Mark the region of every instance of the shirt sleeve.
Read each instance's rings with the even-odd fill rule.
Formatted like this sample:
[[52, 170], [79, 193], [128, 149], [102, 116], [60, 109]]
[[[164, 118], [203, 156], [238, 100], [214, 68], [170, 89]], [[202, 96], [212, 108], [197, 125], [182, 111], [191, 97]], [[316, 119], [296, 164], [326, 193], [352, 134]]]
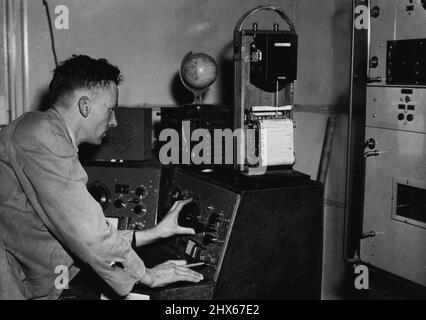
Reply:
[[123, 296], [129, 293], [136, 282], [140, 280], [146, 272], [145, 265], [132, 248], [128, 233], [119, 232], [107, 222], [100, 206], [90, 194], [86, 188], [87, 176], [78, 159], [76, 152], [70, 152], [68, 141], [54, 134], [47, 128], [41, 128], [35, 130], [35, 135], [30, 138], [26, 135], [15, 134], [11, 158], [17, 171], [18, 177], [23, 188], [35, 210], [47, 227], [66, 249], [70, 251], [83, 261], [89, 264], [118, 294]]

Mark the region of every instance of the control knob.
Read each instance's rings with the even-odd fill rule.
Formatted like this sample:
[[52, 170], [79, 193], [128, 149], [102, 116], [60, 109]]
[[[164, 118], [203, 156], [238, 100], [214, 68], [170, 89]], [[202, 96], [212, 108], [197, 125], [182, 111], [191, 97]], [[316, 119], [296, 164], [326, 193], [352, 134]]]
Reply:
[[116, 201], [115, 199], [114, 206], [117, 208], [121, 208], [126, 207], [126, 205], [122, 199], [117, 199]]
[[148, 192], [147, 188], [146, 187], [142, 185], [135, 189], [135, 193], [138, 197], [143, 198], [147, 196]]
[[143, 206], [142, 205], [138, 205], [134, 207], [133, 212], [138, 215], [145, 215], [147, 213], [147, 209]]
[[216, 236], [213, 234], [208, 233], [204, 236], [203, 243], [205, 245], [209, 245], [213, 244], [218, 240]]
[[192, 201], [184, 206], [180, 214], [178, 219], [178, 223], [180, 226], [194, 228], [195, 230], [198, 225], [198, 219], [200, 215], [200, 207], [197, 201]]
[[88, 190], [89, 192], [92, 196], [101, 206], [104, 211], [108, 208], [109, 204], [110, 196], [109, 189], [104, 185], [97, 181], [96, 182], [88, 186]]

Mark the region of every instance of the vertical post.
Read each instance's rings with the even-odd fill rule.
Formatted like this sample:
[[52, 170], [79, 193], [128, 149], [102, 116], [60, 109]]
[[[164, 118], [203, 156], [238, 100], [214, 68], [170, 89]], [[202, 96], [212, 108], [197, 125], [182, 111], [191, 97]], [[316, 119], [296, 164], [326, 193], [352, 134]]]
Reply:
[[357, 29], [355, 25], [355, 14], [357, 6], [367, 6], [370, 11], [368, 0], [353, 0], [352, 48], [351, 57], [351, 75], [350, 98], [350, 107], [348, 121], [348, 139], [347, 141], [348, 149], [347, 153], [345, 215], [343, 255], [345, 260], [352, 263], [355, 251], [359, 250], [360, 240], [363, 205], [364, 189], [363, 185], [365, 171], [363, 158], [364, 152], [365, 130], [366, 102], [366, 90], [368, 51], [369, 25], [367, 29]]
[[22, 69], [22, 107], [19, 112], [20, 114], [24, 112], [29, 111], [28, 94], [29, 90], [29, 58], [28, 51], [29, 53], [28, 44], [28, 13], [27, 0], [21, 0], [20, 15], [21, 13], [21, 47]]
[[7, 23], [7, 0], [0, 0], [1, 29], [1, 44], [2, 56], [0, 68], [0, 74], [2, 86], [0, 89], [0, 124], [7, 124], [10, 120], [10, 106], [8, 102], [9, 100], [9, 89], [8, 66], [8, 54]]

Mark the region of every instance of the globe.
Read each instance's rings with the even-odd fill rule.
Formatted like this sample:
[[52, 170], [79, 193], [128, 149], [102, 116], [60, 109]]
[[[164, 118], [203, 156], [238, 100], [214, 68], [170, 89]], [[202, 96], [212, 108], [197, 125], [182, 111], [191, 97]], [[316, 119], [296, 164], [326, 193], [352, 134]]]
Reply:
[[180, 71], [180, 77], [182, 82], [188, 89], [194, 93], [195, 98], [193, 103], [202, 103], [202, 97], [204, 93], [208, 90], [210, 85], [213, 84], [217, 77], [217, 65], [214, 59], [209, 55], [205, 53], [194, 53], [190, 52], [186, 54], [182, 61]]

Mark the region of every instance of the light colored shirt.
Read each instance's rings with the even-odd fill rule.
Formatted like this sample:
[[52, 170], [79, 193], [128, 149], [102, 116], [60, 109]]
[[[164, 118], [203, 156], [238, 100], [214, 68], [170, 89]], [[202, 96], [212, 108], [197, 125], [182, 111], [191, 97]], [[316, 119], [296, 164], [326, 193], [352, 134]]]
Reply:
[[25, 114], [13, 122], [0, 132], [0, 299], [56, 299], [62, 292], [61, 287], [55, 288], [55, 281], [60, 276], [58, 266], [67, 266], [70, 280], [81, 270], [77, 265], [79, 261], [89, 265], [120, 295], [127, 295], [146, 272], [145, 265], [131, 247], [133, 231], [118, 231], [106, 221], [102, 209], [86, 188], [87, 176], [78, 159], [78, 155], [64, 120], [56, 110], [50, 109], [45, 112], [32, 112]]

